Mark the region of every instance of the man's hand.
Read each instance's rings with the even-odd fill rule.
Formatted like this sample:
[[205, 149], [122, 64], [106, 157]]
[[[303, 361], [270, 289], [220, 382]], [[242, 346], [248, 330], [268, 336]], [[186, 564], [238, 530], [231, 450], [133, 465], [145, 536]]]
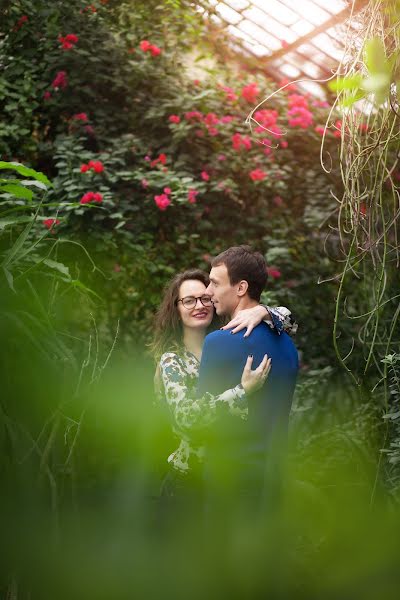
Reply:
[[250, 395], [260, 389], [264, 384], [269, 374], [271, 367], [271, 360], [266, 353], [263, 359], [259, 366], [254, 370], [250, 370], [253, 362], [253, 356], [251, 355], [248, 357], [242, 374], [241, 383], [247, 395]]
[[232, 329], [231, 333], [233, 334], [238, 332], [245, 328], [246, 328], [246, 332], [243, 337], [248, 337], [254, 328], [262, 322], [269, 315], [268, 311], [264, 306], [259, 305], [252, 308], [240, 310], [228, 324], [221, 328], [222, 330]]

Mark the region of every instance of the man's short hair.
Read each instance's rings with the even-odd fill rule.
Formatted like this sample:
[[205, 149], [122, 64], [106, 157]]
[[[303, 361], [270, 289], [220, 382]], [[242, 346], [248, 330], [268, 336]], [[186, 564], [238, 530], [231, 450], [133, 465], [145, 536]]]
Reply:
[[268, 277], [267, 272], [267, 265], [265, 259], [261, 253], [254, 251], [250, 246], [244, 245], [232, 247], [219, 254], [211, 262], [211, 266], [214, 267], [224, 264], [227, 268], [230, 284], [234, 285], [243, 280], [248, 281], [248, 294], [251, 299], [259, 301], [262, 292], [267, 282]]

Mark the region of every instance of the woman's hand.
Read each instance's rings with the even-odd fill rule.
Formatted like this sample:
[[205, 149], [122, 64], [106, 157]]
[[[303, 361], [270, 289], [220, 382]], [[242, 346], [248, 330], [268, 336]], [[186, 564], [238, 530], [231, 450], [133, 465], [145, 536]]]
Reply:
[[242, 374], [241, 383], [247, 395], [250, 395], [260, 389], [265, 382], [269, 374], [271, 367], [271, 359], [265, 353], [263, 360], [257, 368], [253, 370], [251, 368], [253, 361], [253, 356], [251, 355], [248, 357]]
[[269, 315], [268, 310], [263, 306], [259, 305], [252, 308], [240, 310], [232, 320], [228, 324], [221, 328], [222, 330], [232, 329], [231, 333], [233, 334], [245, 328], [247, 329], [243, 337], [248, 337], [254, 328], [258, 325]]

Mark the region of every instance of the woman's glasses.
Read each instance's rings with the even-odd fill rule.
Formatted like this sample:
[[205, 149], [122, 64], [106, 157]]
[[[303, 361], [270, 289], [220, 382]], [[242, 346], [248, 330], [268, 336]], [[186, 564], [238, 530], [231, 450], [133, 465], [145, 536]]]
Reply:
[[201, 295], [203, 296], [196, 297], [192, 296], [188, 296], [178, 300], [177, 303], [182, 302], [182, 305], [187, 309], [194, 309], [197, 304], [197, 300], [200, 300], [201, 304], [205, 307], [209, 307], [213, 304], [210, 296], [206, 295]]

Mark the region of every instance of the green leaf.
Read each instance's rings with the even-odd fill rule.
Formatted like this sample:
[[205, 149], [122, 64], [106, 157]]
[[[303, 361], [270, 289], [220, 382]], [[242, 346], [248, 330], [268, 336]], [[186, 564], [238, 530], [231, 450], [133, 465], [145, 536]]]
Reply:
[[32, 217], [24, 217], [4, 218], [0, 219], [0, 230], [4, 230], [7, 226], [12, 225], [18, 225], [22, 223], [30, 222], [32, 219]]
[[3, 270], [5, 274], [5, 276], [9, 286], [14, 293], [15, 291], [15, 290], [13, 282], [13, 276], [11, 272], [5, 267], [3, 267]]
[[383, 41], [379, 38], [373, 38], [366, 41], [364, 48], [365, 62], [369, 72], [372, 75], [378, 75], [385, 74], [390, 77], [392, 66], [391, 62], [387, 58]]
[[47, 265], [49, 267], [58, 271], [69, 278], [70, 279], [71, 278], [70, 274], [69, 269], [67, 266], [62, 263], [53, 260], [48, 258], [47, 258], [43, 260], [43, 263]]
[[25, 199], [32, 200], [33, 196], [33, 192], [20, 185], [14, 184], [9, 184], [0, 186], [0, 193], [10, 193], [16, 197]]
[[26, 167], [20, 163], [0, 161], [0, 169], [11, 169], [16, 171], [20, 174], [27, 177], [31, 177], [46, 184], [47, 187], [52, 187], [52, 184], [44, 174], [40, 172], [38, 172], [33, 169]]
[[362, 76], [359, 74], [357, 74], [352, 76], [346, 77], [337, 78], [337, 79], [329, 83], [329, 87], [332, 91], [337, 92], [347, 90], [358, 90], [361, 86], [362, 80]]

